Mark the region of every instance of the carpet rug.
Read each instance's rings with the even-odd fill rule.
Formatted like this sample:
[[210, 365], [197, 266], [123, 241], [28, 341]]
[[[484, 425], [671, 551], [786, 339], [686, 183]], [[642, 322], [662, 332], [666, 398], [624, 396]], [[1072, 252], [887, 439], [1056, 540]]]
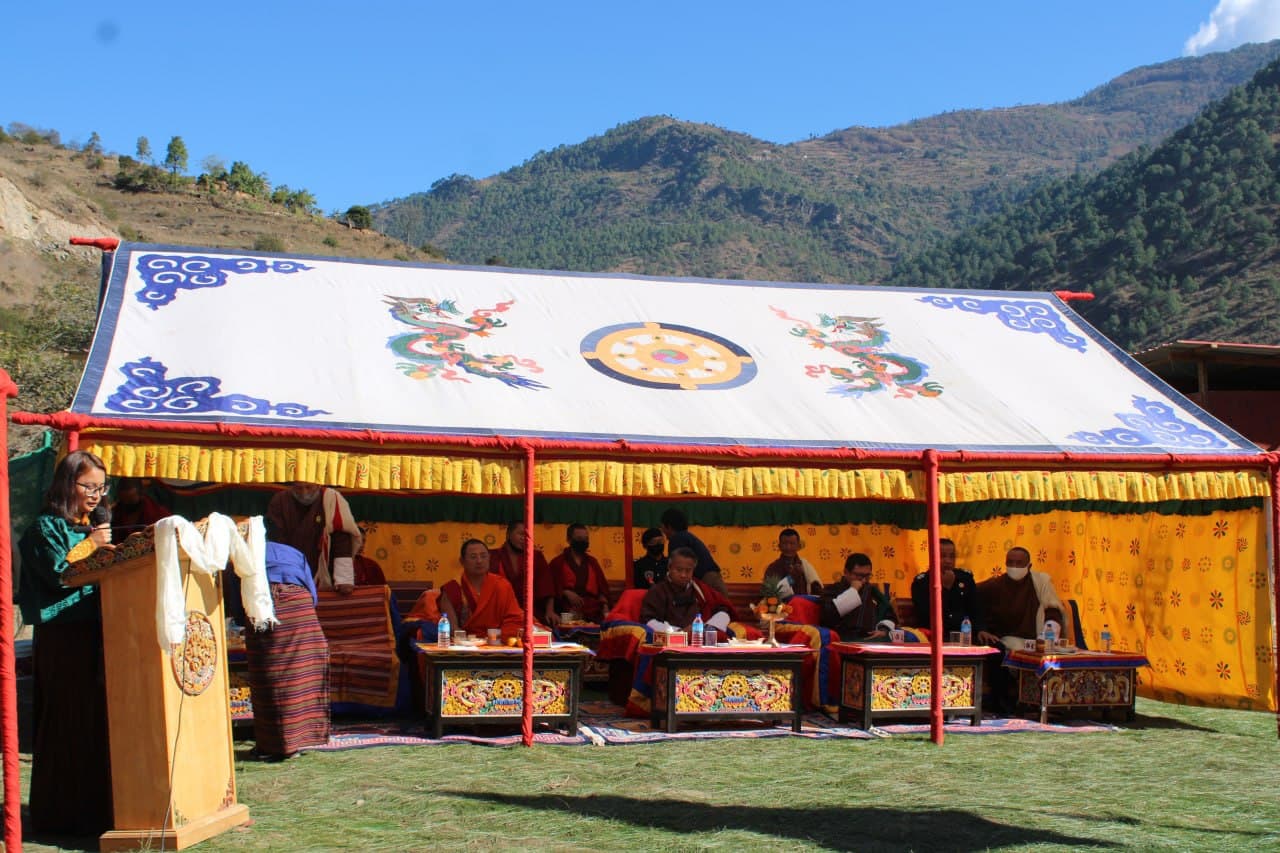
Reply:
[[[746, 718], [721, 722], [682, 722], [678, 733], [652, 730], [648, 720], [623, 716], [617, 706], [604, 701], [585, 701], [580, 708], [578, 734], [571, 736], [549, 726], [535, 725], [534, 742], [541, 745], [582, 745], [615, 746], [673, 741], [791, 737], [838, 740], [871, 740], [901, 736], [929, 735], [928, 722], [884, 725], [867, 731], [842, 723], [822, 713], [804, 714], [801, 733], [793, 733], [788, 725]], [[497, 726], [453, 726], [440, 739], [432, 738], [428, 725], [421, 719], [347, 720], [335, 719], [328, 744], [306, 750], [321, 752], [389, 746], [422, 746], [462, 743], [502, 747], [520, 745], [519, 722]], [[1050, 733], [1119, 732], [1118, 726], [1090, 721], [1072, 720], [1044, 725], [1026, 718], [993, 718], [974, 728], [965, 720], [947, 724], [945, 730], [948, 735], [985, 735], [1029, 732]]]

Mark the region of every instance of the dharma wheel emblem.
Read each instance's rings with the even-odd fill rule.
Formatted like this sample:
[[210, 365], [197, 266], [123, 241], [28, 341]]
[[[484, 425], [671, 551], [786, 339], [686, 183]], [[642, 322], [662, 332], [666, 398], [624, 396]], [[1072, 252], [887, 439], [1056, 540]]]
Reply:
[[670, 390], [725, 390], [743, 385], [755, 378], [757, 369], [754, 359], [741, 346], [715, 334], [685, 326], [664, 323], [647, 322], [622, 324], [600, 328], [588, 334], [581, 343], [580, 352], [589, 365], [606, 376], [641, 387]]
[[172, 648], [171, 665], [174, 678], [181, 690], [188, 695], [198, 695], [205, 691], [212, 682], [216, 669], [218, 650], [213, 626], [204, 612], [188, 611], [184, 640]]

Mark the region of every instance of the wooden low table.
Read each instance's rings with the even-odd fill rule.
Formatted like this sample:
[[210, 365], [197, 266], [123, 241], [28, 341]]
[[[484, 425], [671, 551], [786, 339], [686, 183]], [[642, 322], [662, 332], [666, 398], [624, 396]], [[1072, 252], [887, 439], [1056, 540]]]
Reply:
[[[426, 664], [425, 707], [433, 722], [433, 737], [441, 738], [444, 724], [488, 724], [520, 720], [523, 708], [523, 649], [507, 647], [442, 647], [417, 642], [416, 647]], [[575, 643], [535, 649], [533, 680], [533, 718], [535, 722], [565, 723], [570, 736], [577, 733], [582, 670], [591, 652]]]
[[651, 726], [657, 730], [664, 719], [666, 731], [675, 733], [680, 720], [712, 720], [748, 717], [791, 721], [793, 731], [800, 732], [802, 711], [800, 686], [802, 664], [810, 650], [803, 646], [768, 647], [764, 646], [667, 647], [645, 644], [640, 647], [641, 656], [652, 656], [653, 676], [653, 699], [651, 705]]
[[1135, 718], [1136, 669], [1149, 664], [1143, 655], [1120, 652], [1109, 653], [1080, 650], [1070, 654], [1017, 651], [1006, 653], [1003, 665], [1017, 672], [1018, 678], [1018, 705], [1023, 706], [1039, 706], [1041, 724], [1046, 723], [1050, 711], [1122, 709], [1128, 721]]
[[[882, 643], [836, 642], [830, 648], [840, 655], [840, 697], [838, 717], [840, 722], [860, 721], [862, 729], [870, 729], [876, 720], [915, 717], [929, 714], [931, 710], [931, 646], [926, 643]], [[982, 671], [984, 659], [998, 651], [992, 647], [943, 644], [943, 712], [968, 714], [974, 727], [982, 722]]]
[[[600, 647], [601, 629], [599, 623], [577, 622], [558, 627], [555, 631], [556, 638], [561, 641], [577, 643], [595, 652]], [[607, 684], [609, 680], [609, 662], [599, 660], [591, 654], [584, 665], [582, 676], [583, 684]]]

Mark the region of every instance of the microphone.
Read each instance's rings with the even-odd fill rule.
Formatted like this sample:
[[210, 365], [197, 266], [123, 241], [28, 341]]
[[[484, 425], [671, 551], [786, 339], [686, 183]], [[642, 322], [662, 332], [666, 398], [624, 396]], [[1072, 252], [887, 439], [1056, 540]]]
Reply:
[[87, 534], [99, 527], [110, 525], [112, 513], [110, 507], [103, 503], [99, 503], [89, 514], [89, 523], [86, 525], [72, 525], [74, 530]]

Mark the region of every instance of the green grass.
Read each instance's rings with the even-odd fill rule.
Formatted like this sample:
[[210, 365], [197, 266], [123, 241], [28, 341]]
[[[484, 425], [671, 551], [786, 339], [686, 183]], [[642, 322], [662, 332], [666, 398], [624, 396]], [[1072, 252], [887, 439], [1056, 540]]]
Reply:
[[[301, 756], [281, 765], [247, 761], [248, 743], [237, 743], [240, 800], [250, 808], [254, 824], [203, 843], [200, 851], [333, 849], [736, 850], [1062, 850], [1088, 848], [1267, 850], [1280, 847], [1280, 767], [1275, 719], [1272, 715], [1174, 706], [1139, 700], [1139, 719], [1122, 733], [950, 735], [940, 749], [921, 736], [846, 742], [788, 738], [604, 747], [492, 748], [466, 745], [375, 749]], [[53, 849], [28, 840], [28, 850]]]

